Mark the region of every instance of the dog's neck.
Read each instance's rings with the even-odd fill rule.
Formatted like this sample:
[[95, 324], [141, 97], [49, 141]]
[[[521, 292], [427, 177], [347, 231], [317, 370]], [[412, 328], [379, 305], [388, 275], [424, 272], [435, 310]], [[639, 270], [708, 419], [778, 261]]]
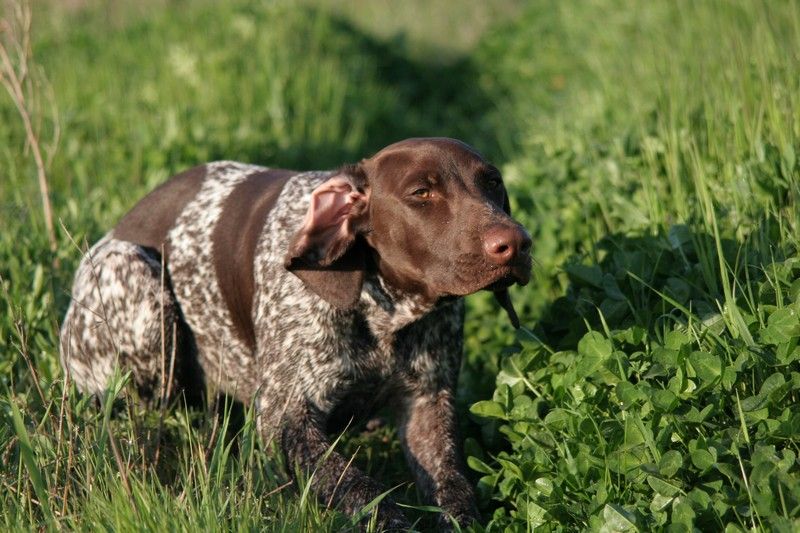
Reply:
[[442, 304], [442, 300], [431, 300], [421, 295], [411, 293], [392, 287], [379, 273], [370, 273], [364, 281], [360, 303], [367, 312], [368, 321], [374, 332], [379, 333], [385, 332], [392, 336], [401, 329], [418, 320]]

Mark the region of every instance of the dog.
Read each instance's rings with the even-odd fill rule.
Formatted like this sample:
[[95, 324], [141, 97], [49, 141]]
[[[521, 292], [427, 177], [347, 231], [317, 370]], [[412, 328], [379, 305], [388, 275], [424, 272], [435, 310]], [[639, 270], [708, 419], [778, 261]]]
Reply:
[[[361, 162], [332, 171], [297, 172], [224, 161], [202, 165], [174, 176], [145, 197], [85, 255], [75, 275], [71, 301], [60, 332], [61, 362], [80, 390], [99, 395], [106, 389], [116, 366], [129, 371], [141, 398], [154, 398], [167, 389], [196, 399], [208, 387], [254, 405], [258, 430], [265, 442], [276, 442], [288, 460], [307, 471], [316, 470], [311, 482], [321, 501], [333, 503], [352, 515], [383, 492], [381, 486], [330, 448], [328, 433], [355, 419], [365, 419], [387, 404], [393, 406], [406, 459], [424, 496], [464, 526], [478, 518], [473, 489], [464, 472], [456, 430], [454, 395], [463, 344], [464, 296], [483, 289], [493, 292], [516, 328], [519, 323], [508, 295], [509, 286], [529, 282], [531, 237], [510, 215], [509, 201], [500, 172], [470, 146], [449, 138], [416, 138], [394, 143]], [[388, 497], [377, 508], [381, 527], [402, 529], [410, 524]], [[450, 527], [444, 515], [439, 524]]]

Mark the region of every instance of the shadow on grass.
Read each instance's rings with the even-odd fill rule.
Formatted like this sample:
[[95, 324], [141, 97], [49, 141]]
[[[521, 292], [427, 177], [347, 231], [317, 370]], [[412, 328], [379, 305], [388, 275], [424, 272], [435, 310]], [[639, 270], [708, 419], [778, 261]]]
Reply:
[[[715, 240], [711, 234], [694, 231], [684, 225], [675, 225], [667, 232], [651, 235], [634, 236], [621, 234], [606, 235], [598, 243], [596, 253], [599, 260], [586, 263], [573, 258], [561, 267], [571, 280], [566, 293], [546, 308], [535, 329], [542, 339], [555, 349], [575, 349], [579, 340], [589, 329], [601, 331], [605, 328], [617, 330], [638, 326], [658, 335], [665, 327], [687, 319], [687, 311], [702, 322], [712, 320], [720, 314], [719, 306], [725, 302]], [[722, 239], [720, 243], [725, 261], [739, 271], [750, 268], [749, 279], [760, 279], [757, 250], [743, 248], [732, 239]], [[739, 305], [746, 306], [746, 302], [740, 300]]]
[[[479, 68], [468, 55], [446, 62], [416, 60], [411, 58], [403, 36], [387, 41], [377, 39], [340, 18], [331, 18], [330, 23], [331, 38], [347, 40], [360, 61], [373, 66], [367, 81], [386, 97], [382, 105], [371, 104], [370, 113], [366, 115], [360, 142], [354, 147], [339, 139], [322, 143], [306, 139], [293, 139], [288, 147], [277, 149], [269, 144], [273, 140], [265, 139], [265, 144], [255, 144], [244, 148], [244, 159], [251, 161], [264, 160], [264, 154], [273, 154], [268, 162], [291, 168], [331, 168], [369, 156], [389, 144], [409, 137], [442, 136], [458, 138], [472, 145], [489, 158], [499, 158], [502, 154], [501, 144], [489, 118], [494, 111], [494, 97], [482, 89], [479, 83]], [[366, 96], [358, 85], [365, 79], [348, 71], [350, 90], [345, 112], [359, 113], [360, 99]], [[224, 158], [230, 155], [229, 146], [218, 146], [214, 157]], [[308, 18], [312, 19], [319, 15], [309, 10]]]

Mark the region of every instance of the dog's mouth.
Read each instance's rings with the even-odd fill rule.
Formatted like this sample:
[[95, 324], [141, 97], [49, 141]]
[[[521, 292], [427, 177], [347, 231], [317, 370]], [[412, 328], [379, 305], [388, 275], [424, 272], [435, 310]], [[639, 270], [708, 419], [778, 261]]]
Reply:
[[482, 290], [487, 290], [492, 292], [508, 288], [515, 284], [518, 281], [512, 276], [506, 276], [482, 288]]
[[527, 285], [531, 278], [532, 260], [527, 256], [525, 259], [507, 266], [500, 267], [493, 272], [492, 281], [481, 288], [485, 290], [495, 291], [507, 288], [515, 284], [522, 286]]
[[525, 257], [508, 265], [499, 266], [495, 265], [475, 269], [472, 274], [458, 275], [462, 289], [450, 292], [451, 294], [466, 295], [483, 290], [496, 291], [505, 289], [515, 284], [522, 286], [526, 285], [531, 279], [532, 262], [530, 257]]

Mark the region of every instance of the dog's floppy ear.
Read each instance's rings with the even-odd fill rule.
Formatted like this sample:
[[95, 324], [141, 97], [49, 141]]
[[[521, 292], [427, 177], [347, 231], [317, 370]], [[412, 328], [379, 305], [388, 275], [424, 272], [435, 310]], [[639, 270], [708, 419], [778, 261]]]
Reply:
[[358, 237], [358, 230], [365, 225], [368, 211], [369, 195], [364, 174], [360, 167], [353, 166], [344, 168], [320, 185], [312, 192], [307, 213], [302, 226], [290, 242], [285, 261], [285, 267], [299, 277], [307, 287], [334, 306], [344, 309], [350, 308], [358, 301], [364, 277], [366, 256], [364, 245]]
[[[508, 289], [506, 288], [494, 292], [495, 298], [501, 306], [506, 312], [514, 328], [519, 329], [520, 325], [518, 316], [513, 306]], [[510, 203], [508, 193], [504, 190], [503, 210], [507, 215], [511, 215]]]

